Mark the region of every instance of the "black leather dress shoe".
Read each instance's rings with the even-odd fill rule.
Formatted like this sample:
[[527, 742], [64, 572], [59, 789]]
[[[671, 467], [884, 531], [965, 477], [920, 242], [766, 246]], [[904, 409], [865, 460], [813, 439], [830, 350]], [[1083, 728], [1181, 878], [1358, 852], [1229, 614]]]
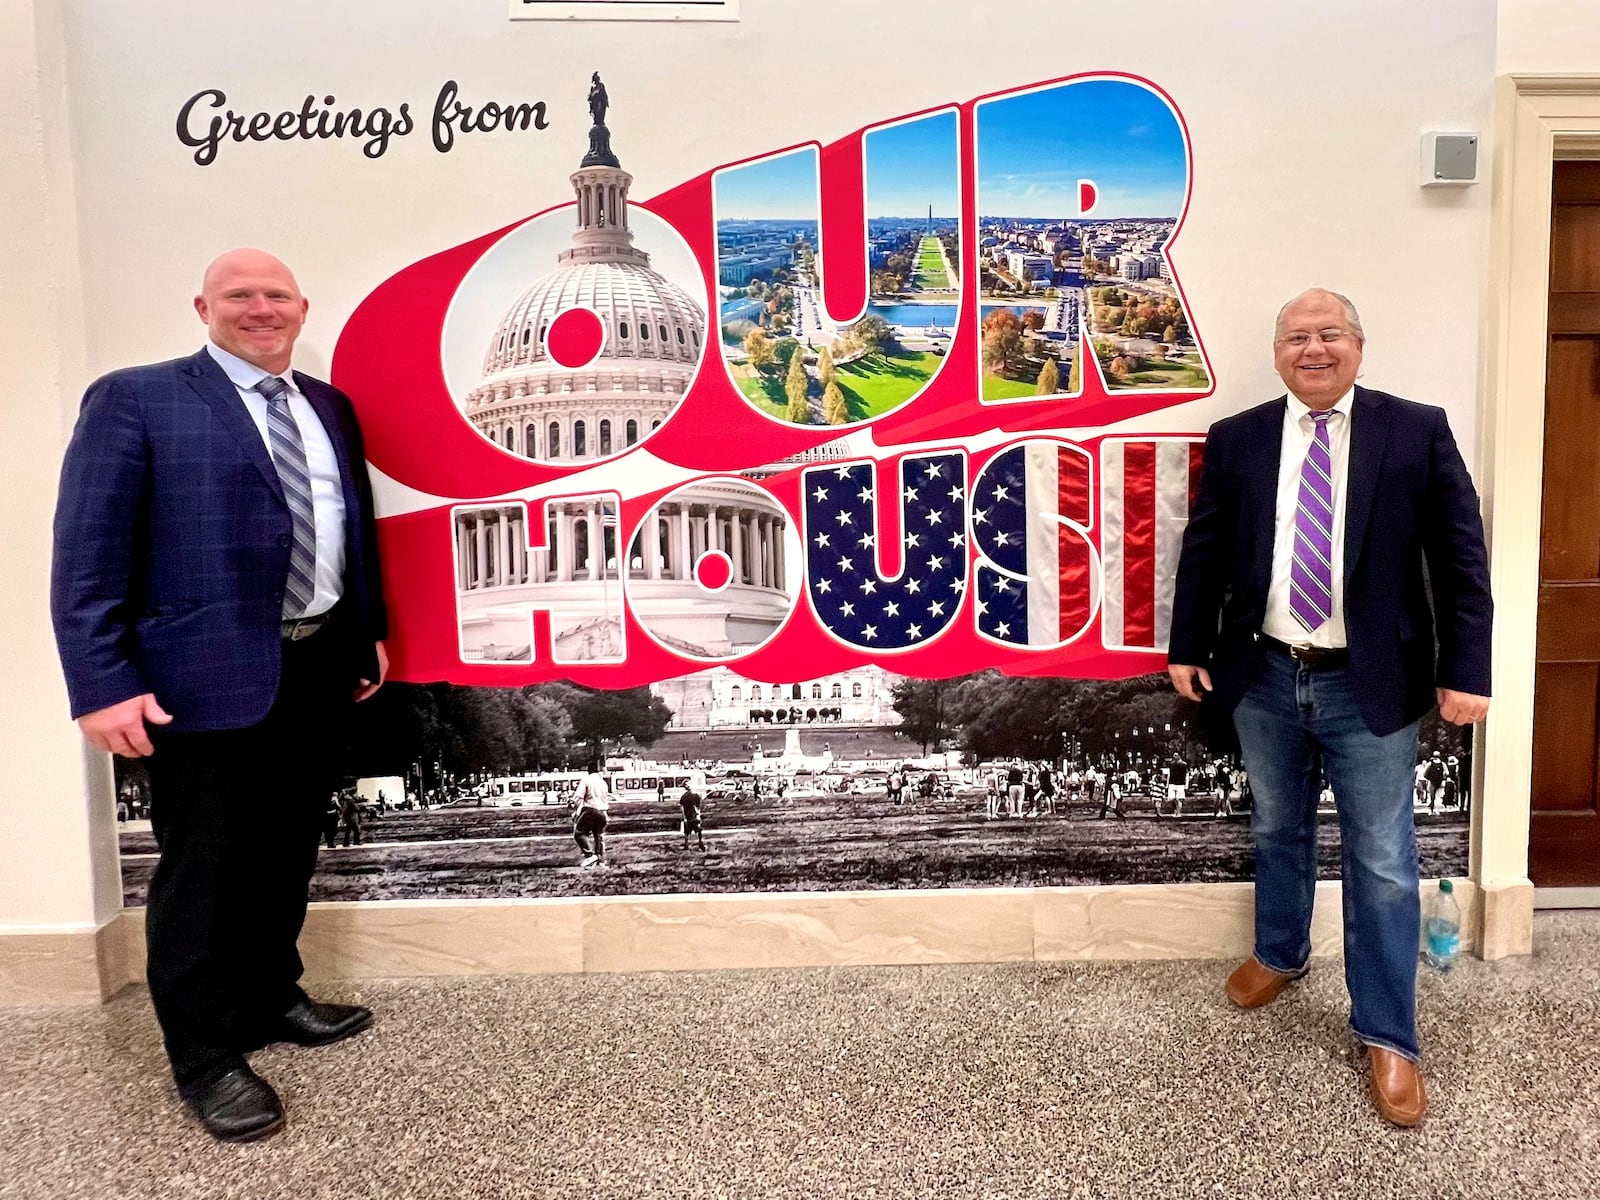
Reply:
[[269, 1031], [269, 1040], [290, 1042], [302, 1046], [320, 1046], [340, 1041], [361, 1031], [371, 1024], [373, 1015], [369, 1009], [359, 1006], [319, 1002], [303, 997], [279, 1018]]
[[285, 1118], [281, 1102], [272, 1088], [242, 1062], [210, 1072], [197, 1080], [178, 1087], [180, 1096], [208, 1132], [220, 1142], [247, 1142], [270, 1135], [284, 1124]]

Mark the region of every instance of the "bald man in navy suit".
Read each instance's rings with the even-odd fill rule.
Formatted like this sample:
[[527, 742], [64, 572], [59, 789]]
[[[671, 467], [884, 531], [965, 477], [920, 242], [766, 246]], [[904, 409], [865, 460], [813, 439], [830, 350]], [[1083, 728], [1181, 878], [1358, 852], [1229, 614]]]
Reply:
[[337, 781], [342, 737], [352, 705], [375, 693], [388, 669], [374, 517], [359, 428], [345, 395], [289, 367], [309, 307], [288, 267], [264, 251], [240, 249], [210, 264], [193, 305], [210, 332], [207, 345], [190, 357], [113, 372], [89, 386], [64, 462], [55, 526], [51, 606], [73, 714], [90, 744], [121, 756], [149, 758], [152, 826], [161, 852], [147, 901], [148, 981], [180, 1096], [215, 1138], [236, 1142], [264, 1136], [283, 1125], [283, 1106], [243, 1056], [273, 1041], [319, 1046], [352, 1035], [372, 1021], [366, 1008], [312, 1001], [301, 988], [297, 946], [327, 798]]
[[1492, 603], [1478, 498], [1442, 410], [1355, 385], [1365, 337], [1353, 304], [1336, 293], [1313, 288], [1281, 310], [1274, 336], [1275, 364], [1289, 394], [1214, 424], [1178, 566], [1168, 670], [1179, 693], [1231, 718], [1250, 778], [1256, 869], [1255, 953], [1230, 976], [1226, 995], [1243, 1009], [1267, 1004], [1308, 969], [1316, 866], [1318, 775], [1325, 772], [1336, 799], [1341, 828], [1345, 961], [1353, 1033], [1367, 1047], [1372, 1098], [1382, 1117], [1400, 1126], [1419, 1124], [1427, 1110], [1415, 1016], [1415, 982], [1420, 930], [1419, 878], [1412, 803], [1419, 721], [1436, 703], [1444, 719], [1463, 725], [1482, 719], [1489, 706]]

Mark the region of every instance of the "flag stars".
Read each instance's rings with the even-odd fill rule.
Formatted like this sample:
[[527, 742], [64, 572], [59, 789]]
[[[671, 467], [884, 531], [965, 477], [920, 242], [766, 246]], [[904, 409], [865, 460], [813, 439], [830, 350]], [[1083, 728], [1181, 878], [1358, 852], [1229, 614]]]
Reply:
[[820, 548], [825, 548], [829, 546], [829, 535], [825, 532], [819, 532], [814, 540], [816, 545]]
[[995, 626], [996, 635], [1001, 638], [1008, 638], [1010, 631], [1010, 627], [1008, 622], [997, 622]]
[[994, 496], [995, 501], [1003, 501], [1009, 499], [1009, 487], [1004, 485], [995, 487]]
[[842, 466], [836, 469], [835, 474], [837, 479], [849, 481], [851, 474], [850, 467]]
[[931, 461], [927, 463], [927, 478], [931, 480], [942, 476], [942, 464], [936, 461]]
[[862, 592], [866, 594], [873, 594], [876, 590], [876, 582], [869, 578], [862, 580], [861, 587]]
[[908, 548], [916, 548], [920, 546], [920, 535], [913, 533], [907, 533], [905, 536], [905, 543]]
[[859, 490], [858, 497], [859, 502], [866, 504], [871, 502], [874, 495], [873, 490], [869, 487], [864, 487]]
[[852, 558], [840, 558], [838, 561], [838, 569], [842, 572], [849, 572], [854, 570]]
[[828, 496], [827, 489], [819, 485], [814, 491], [813, 496], [814, 500], [820, 503], [826, 500]]
[[826, 578], [822, 578], [817, 581], [816, 586], [816, 590], [821, 594], [827, 594], [831, 589], [831, 581]]
[[974, 526], [987, 523], [988, 519], [988, 509], [975, 509], [973, 513], [972, 519]]
[[937, 510], [929, 510], [927, 514], [927, 520], [930, 525], [936, 525], [941, 523], [942, 519], [942, 514]]
[[949, 540], [949, 544], [953, 547], [960, 547], [964, 544], [962, 535], [959, 531], [952, 534]]
[[960, 501], [965, 496], [965, 488], [959, 484], [949, 489], [949, 498], [953, 501]]
[[953, 592], [961, 592], [964, 588], [964, 579], [959, 576], [953, 576], [950, 581], [950, 590]]
[[907, 503], [915, 502], [918, 498], [918, 490], [914, 487], [907, 486], [904, 493], [904, 498]]
[[914, 640], [919, 639], [922, 635], [921, 625], [914, 623], [908, 625], [907, 630], [908, 637]]
[[927, 566], [930, 571], [938, 572], [943, 569], [944, 560], [942, 556], [931, 556], [928, 560]]
[[858, 545], [862, 548], [872, 547], [875, 543], [875, 535], [868, 533], [862, 535], [858, 540]]
[[937, 618], [943, 615], [945, 606], [943, 602], [935, 601], [930, 604], [929, 608], [929, 612], [932, 617]]
[[855, 609], [853, 603], [846, 601], [841, 604], [840, 610], [843, 616], [849, 617], [854, 615]]
[[920, 583], [915, 577], [907, 578], [906, 587], [908, 594], [915, 594], [919, 592], [921, 587]]
[[995, 533], [994, 538], [995, 544], [999, 546], [1007, 546], [1010, 542], [1010, 535], [1002, 531]]
[[874, 640], [877, 636], [877, 627], [873, 625], [868, 625], [863, 628], [862, 635], [864, 640]]
[[890, 601], [885, 606], [885, 615], [892, 617], [899, 615], [899, 607], [897, 603]]
[[841, 526], [853, 524], [853, 519], [849, 511], [841, 510], [837, 515], [837, 521]]

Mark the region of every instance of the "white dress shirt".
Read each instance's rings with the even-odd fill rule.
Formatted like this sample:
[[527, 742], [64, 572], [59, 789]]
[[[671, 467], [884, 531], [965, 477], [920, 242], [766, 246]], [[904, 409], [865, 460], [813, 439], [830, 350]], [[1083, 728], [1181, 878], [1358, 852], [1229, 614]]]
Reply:
[[[316, 540], [315, 591], [304, 616], [314, 616], [331, 609], [341, 596], [345, 553], [345, 508], [338, 462], [332, 441], [309, 401], [295, 384], [291, 371], [279, 377], [288, 385], [288, 404], [301, 435], [311, 481]], [[271, 456], [271, 440], [267, 429], [267, 398], [254, 388], [269, 373], [208, 341], [206, 349], [229, 377]]]
[[1332, 612], [1329, 620], [1309, 634], [1290, 607], [1292, 565], [1298, 497], [1303, 463], [1315, 435], [1311, 409], [1292, 394], [1288, 394], [1281, 444], [1272, 565], [1265, 619], [1261, 630], [1267, 635], [1285, 643], [1332, 648], [1347, 646], [1343, 599], [1343, 581], [1350, 425], [1354, 391], [1353, 387], [1334, 405], [1328, 421], [1333, 489], [1332, 560]]

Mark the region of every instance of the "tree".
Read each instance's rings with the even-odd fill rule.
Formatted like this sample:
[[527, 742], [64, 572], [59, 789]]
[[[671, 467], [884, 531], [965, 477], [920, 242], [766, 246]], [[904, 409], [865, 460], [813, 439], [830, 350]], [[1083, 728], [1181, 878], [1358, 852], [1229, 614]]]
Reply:
[[868, 314], [855, 323], [851, 328], [852, 332], [869, 354], [884, 353], [895, 344], [892, 327], [883, 318], [874, 314]]
[[1049, 358], [1041, 369], [1038, 378], [1036, 393], [1040, 395], [1053, 395], [1060, 391], [1059, 382], [1059, 371], [1055, 358]]
[[1023, 343], [1021, 321], [1012, 309], [1001, 307], [993, 310], [983, 321], [982, 359], [985, 366], [1008, 370], [1021, 356]]
[[754, 328], [745, 336], [744, 349], [751, 366], [758, 370], [770, 367], [776, 360], [776, 355], [771, 338], [760, 328]]
[[787, 420], [797, 424], [809, 424], [811, 419], [808, 395], [809, 381], [805, 368], [802, 354], [796, 353], [791, 356], [785, 387], [788, 400]]
[[819, 349], [817, 367], [819, 384], [825, 391], [834, 381], [836, 374], [836, 370], [831, 350], [825, 346]]
[[826, 422], [831, 425], [841, 425], [849, 422], [850, 416], [846, 399], [837, 382], [829, 382], [824, 390], [823, 399], [823, 415]]
[[940, 744], [950, 733], [945, 701], [956, 682], [949, 680], [920, 680], [905, 678], [895, 684], [892, 690], [894, 707], [902, 719], [898, 728], [906, 737], [920, 744], [924, 756], [929, 752], [930, 747], [937, 750]]
[[1030, 308], [1023, 314], [1022, 323], [1024, 330], [1035, 332], [1043, 328], [1045, 321], [1045, 315], [1042, 310], [1035, 308]]
[[1165, 330], [1163, 335], [1162, 342], [1169, 344], [1176, 344], [1178, 337], [1178, 333], [1176, 325], [1168, 325]]
[[671, 709], [647, 687], [616, 690], [595, 689], [565, 682], [532, 685], [527, 691], [557, 703], [570, 717], [573, 740], [584, 749], [588, 758], [604, 758], [606, 743], [628, 738], [647, 746], [659, 739], [671, 721]]
[[1112, 359], [1110, 366], [1110, 372], [1117, 380], [1126, 380], [1133, 370], [1131, 360], [1124, 356], [1118, 355]]
[[1081, 376], [1081, 362], [1082, 356], [1081, 351], [1074, 355], [1068, 379], [1067, 392], [1071, 394], [1078, 394], [1082, 391]]

